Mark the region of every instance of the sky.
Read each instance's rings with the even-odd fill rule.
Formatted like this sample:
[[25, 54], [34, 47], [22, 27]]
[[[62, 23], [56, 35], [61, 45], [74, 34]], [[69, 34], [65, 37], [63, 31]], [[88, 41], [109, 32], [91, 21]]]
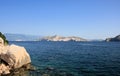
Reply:
[[117, 35], [120, 34], [120, 0], [0, 0], [0, 31], [3, 33], [23, 34], [32, 35], [39, 35], [43, 36], [52, 35], [71, 36], [77, 36], [82, 37], [88, 39], [103, 39], [107, 37], [112, 37]]

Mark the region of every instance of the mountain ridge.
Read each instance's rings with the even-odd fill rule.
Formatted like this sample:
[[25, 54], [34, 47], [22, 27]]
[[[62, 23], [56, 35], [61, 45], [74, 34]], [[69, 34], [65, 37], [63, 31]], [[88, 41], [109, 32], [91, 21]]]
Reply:
[[41, 37], [41, 36], [28, 35], [22, 34], [14, 34], [8, 33], [4, 33], [4, 34], [6, 37], [8, 41], [35, 41]]

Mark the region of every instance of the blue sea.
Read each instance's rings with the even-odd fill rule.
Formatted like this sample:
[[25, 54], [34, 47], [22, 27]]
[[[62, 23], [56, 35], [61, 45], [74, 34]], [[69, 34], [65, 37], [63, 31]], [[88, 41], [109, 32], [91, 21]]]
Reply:
[[59, 42], [41, 41], [31, 41], [28, 42], [10, 42], [10, 44], [16, 44], [25, 47], [27, 51], [30, 55], [32, 62], [32, 64], [35, 68], [36, 66], [36, 71], [31, 71], [29, 72], [29, 76], [120, 76], [120, 43], [118, 42], [72, 42], [74, 41], [66, 42]]

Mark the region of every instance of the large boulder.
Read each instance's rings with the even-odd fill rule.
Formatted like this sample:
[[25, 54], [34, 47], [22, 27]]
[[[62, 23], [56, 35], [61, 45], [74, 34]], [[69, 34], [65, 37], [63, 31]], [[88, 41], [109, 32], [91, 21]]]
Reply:
[[18, 69], [24, 67], [26, 68], [24, 69], [31, 69], [32, 68], [29, 63], [31, 63], [30, 55], [29, 55], [24, 47], [12, 44], [13, 45], [9, 45], [6, 43], [8, 43], [4, 35], [0, 33], [0, 75], [3, 74], [9, 74], [10, 72], [10, 70]]
[[23, 66], [24, 65], [29, 64], [27, 63], [31, 63], [31, 60], [29, 55], [25, 49], [25, 48], [20, 46], [14, 45], [10, 45], [7, 52], [5, 53], [1, 53], [0, 58], [6, 62], [6, 64], [7, 62], [9, 66], [15, 69], [15, 68], [19, 68]]
[[10, 72], [10, 70], [19, 69], [17, 68], [25, 67], [25, 69], [29, 69], [28, 70], [32, 68], [27, 66], [31, 64], [28, 63], [31, 63], [31, 60], [29, 55], [25, 49], [24, 47], [19, 46], [12, 44], [13, 45], [4, 46], [0, 46], [0, 75], [3, 74], [9, 74]]

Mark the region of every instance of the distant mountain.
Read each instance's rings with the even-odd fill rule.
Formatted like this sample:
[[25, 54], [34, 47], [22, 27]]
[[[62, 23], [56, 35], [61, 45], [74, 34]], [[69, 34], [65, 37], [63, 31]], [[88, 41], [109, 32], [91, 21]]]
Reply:
[[48, 41], [87, 41], [87, 40], [82, 38], [73, 36], [67, 37], [65, 37], [56, 35], [54, 36], [47, 36], [40, 39], [41, 42], [43, 40]]
[[39, 36], [34, 36], [30, 35], [18, 34], [14, 34], [7, 33], [3, 34], [5, 35], [8, 41], [34, 41], [39, 40], [37, 39], [41, 37]]
[[115, 42], [120, 42], [120, 35], [117, 36], [113, 38], [108, 38], [104, 41], [110, 42], [117, 41]]

